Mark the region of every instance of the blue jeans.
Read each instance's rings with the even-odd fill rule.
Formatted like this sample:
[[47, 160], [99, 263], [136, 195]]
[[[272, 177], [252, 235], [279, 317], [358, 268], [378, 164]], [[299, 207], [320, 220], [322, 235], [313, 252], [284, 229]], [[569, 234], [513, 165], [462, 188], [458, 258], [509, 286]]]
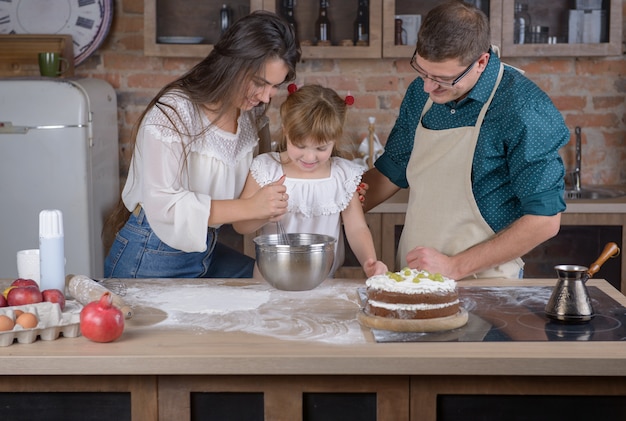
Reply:
[[122, 229], [118, 232], [104, 263], [104, 276], [119, 278], [249, 278], [253, 277], [254, 259], [247, 256], [217, 242], [218, 230], [210, 228], [207, 231], [207, 249], [203, 252], [184, 252], [173, 248], [162, 242], [152, 230], [148, 222], [143, 209], [137, 215], [131, 214], [127, 222]]

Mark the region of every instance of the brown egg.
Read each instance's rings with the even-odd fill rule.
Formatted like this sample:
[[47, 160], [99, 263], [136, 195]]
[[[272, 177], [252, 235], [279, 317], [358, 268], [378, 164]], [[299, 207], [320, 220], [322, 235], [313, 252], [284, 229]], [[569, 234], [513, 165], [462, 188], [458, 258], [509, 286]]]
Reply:
[[16, 324], [22, 325], [21, 326], [25, 329], [29, 329], [34, 328], [36, 327], [38, 323], [38, 319], [36, 315], [32, 313], [24, 312], [24, 313], [17, 317], [16, 320]]
[[23, 310], [15, 309], [14, 311], [14, 315], [15, 319], [16, 319], [25, 312], [21, 311]]
[[0, 315], [0, 331], [8, 331], [13, 329], [15, 323], [14, 322], [12, 318], [5, 315]]

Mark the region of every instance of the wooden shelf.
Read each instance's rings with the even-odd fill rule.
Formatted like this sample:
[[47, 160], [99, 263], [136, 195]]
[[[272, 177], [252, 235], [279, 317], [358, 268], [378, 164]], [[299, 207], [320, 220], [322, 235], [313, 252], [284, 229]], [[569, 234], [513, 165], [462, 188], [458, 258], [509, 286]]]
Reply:
[[[204, 37], [207, 41], [200, 44], [166, 44], [158, 42], [158, 36], [203, 36], [207, 33], [205, 29], [194, 30], [194, 22], [189, 22], [189, 27], [185, 28], [186, 33], [169, 33], [176, 29], [169, 26], [162, 28], [158, 26], [157, 0], [144, 0], [144, 54], [148, 56], [175, 57], [204, 57], [212, 50], [211, 36]], [[370, 0], [370, 23], [369, 46], [302, 46], [302, 59], [335, 58], [380, 58], [382, 41], [381, 36], [382, 20], [381, 16], [382, 0]], [[341, 27], [343, 31], [338, 31], [340, 38], [352, 38], [352, 21], [356, 12], [356, 4], [349, 3], [332, 2], [330, 13], [333, 20], [333, 12], [338, 16], [334, 26]], [[299, 29], [304, 39], [310, 39], [313, 28], [311, 16], [317, 16], [317, 2], [313, 0], [303, 0], [297, 3], [296, 17], [299, 21]], [[249, 0], [249, 10], [267, 10], [277, 12], [278, 1], [266, 0]], [[176, 25], [176, 21], [184, 21], [186, 12], [180, 11], [178, 17], [169, 21], [168, 25]], [[214, 0], [210, 5], [213, 10], [212, 14], [217, 14], [222, 2]], [[347, 20], [350, 22], [349, 28], [339, 25]], [[163, 4], [179, 4], [174, 0], [167, 0]], [[205, 9], [200, 14], [208, 14]], [[306, 26], [308, 22], [310, 29]]]
[[38, 53], [52, 51], [61, 53], [61, 57], [66, 58], [68, 65], [68, 69], [63, 73], [63, 77], [70, 77], [74, 76], [74, 55], [71, 35], [59, 35], [53, 34], [49, 35], [33, 34], [12, 34], [8, 35], [0, 35], [0, 77], [9, 77], [39, 76]]
[[[403, 58], [410, 59], [415, 49], [415, 45], [395, 45], [395, 38], [394, 33], [395, 25], [394, 21], [397, 14], [421, 14], [423, 19], [427, 12], [438, 4], [443, 0], [425, 0], [420, 2], [416, 2], [409, 0], [383, 0], [383, 57], [388, 58]], [[501, 46], [501, 31], [502, 1], [491, 0], [488, 15], [490, 17], [491, 39], [492, 45]]]
[[[331, 2], [329, 13], [334, 29], [333, 46], [302, 46], [302, 59], [352, 59], [409, 58], [414, 50], [414, 45], [395, 45], [394, 20], [397, 14], [425, 14], [443, 0], [425, 0], [418, 2], [410, 0], [370, 0], [370, 29], [368, 46], [339, 46], [342, 39], [351, 39], [353, 21], [356, 10], [356, 2]], [[144, 53], [148, 56], [175, 57], [204, 57], [211, 51], [213, 43], [219, 35], [216, 31], [217, 17], [223, 1], [211, 0], [186, 8], [181, 6], [177, 0], [160, 0], [157, 7], [157, 0], [144, 0]], [[608, 33], [608, 42], [588, 44], [571, 44], [563, 42], [555, 44], [513, 44], [513, 32], [514, 0], [493, 0], [482, 2], [489, 5], [486, 11], [490, 17], [491, 37], [492, 44], [500, 47], [502, 57], [609, 56], [622, 54], [622, 6], [620, 0], [609, 0]], [[570, 4], [569, 0], [556, 0], [552, 2], [542, 2], [538, 0], [523, 0], [528, 3], [531, 12], [540, 17], [536, 21], [543, 25], [547, 19], [549, 25], [562, 41], [564, 28], [568, 25], [562, 20]], [[318, 13], [318, 0], [299, 0], [296, 6], [296, 17], [300, 39], [306, 43], [313, 38], [313, 24]], [[247, 11], [262, 10], [277, 11], [280, 0], [235, 0], [230, 3], [237, 15]], [[158, 42], [158, 36], [198, 36], [204, 38], [201, 44], [167, 44]], [[167, 15], [167, 19], [159, 20], [159, 14]]]
[[537, 0], [524, 0], [528, 4], [531, 17], [531, 25], [545, 25], [550, 27], [549, 35], [557, 37], [559, 42], [555, 44], [513, 44], [513, 21], [515, 0], [504, 0], [502, 7], [502, 22], [511, 22], [511, 24], [502, 25], [502, 40], [501, 51], [503, 57], [566, 56], [609, 56], [622, 54], [622, 7], [621, 0], [609, 0], [609, 8], [607, 20], [608, 28], [608, 42], [596, 43], [565, 43], [568, 31], [567, 14], [570, 4], [569, 0], [556, 0], [552, 2], [544, 2]]
[[[187, 4], [176, 0], [144, 0], [144, 54], [148, 56], [171, 57], [204, 57], [212, 51], [213, 44], [219, 36], [219, 31], [217, 27], [217, 22], [223, 1], [217, 0], [209, 0], [199, 3], [191, 2], [185, 7], [181, 7]], [[262, 10], [266, 0], [236, 0], [229, 3], [233, 9], [235, 19], [246, 13], [256, 10]], [[158, 37], [171, 37], [177, 36], [184, 37], [200, 37], [204, 39], [199, 44], [189, 44], [159, 43]], [[159, 20], [159, 13], [167, 15], [167, 19]]]
[[[302, 45], [302, 59], [349, 59], [372, 58], [381, 58], [382, 34], [382, 18], [380, 12], [382, 8], [382, 0], [369, 0], [369, 46], [344, 46], [338, 45], [342, 39], [352, 39], [353, 27], [353, 21], [356, 16], [356, 1], [345, 2], [331, 1], [329, 14], [333, 27], [331, 35], [334, 46], [316, 46]], [[318, 0], [301, 0], [297, 3], [295, 16], [298, 23], [298, 35], [303, 43], [312, 41], [314, 30], [314, 23], [318, 14]], [[276, 11], [280, 0], [273, 3], [270, 0], [270, 5], [267, 10]]]

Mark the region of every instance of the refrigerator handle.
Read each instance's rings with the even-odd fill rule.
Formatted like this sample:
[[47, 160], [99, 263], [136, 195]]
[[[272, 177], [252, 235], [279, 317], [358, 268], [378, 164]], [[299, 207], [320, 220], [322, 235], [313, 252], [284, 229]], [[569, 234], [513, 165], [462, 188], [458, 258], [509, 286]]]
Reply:
[[0, 133], [3, 134], [25, 134], [27, 133], [29, 128], [25, 126], [13, 126], [11, 122], [0, 122]]
[[15, 126], [10, 122], [0, 122], [0, 134], [26, 134], [30, 130], [47, 130], [52, 129], [75, 128], [80, 128], [87, 127], [89, 126], [84, 124], [68, 125], [53, 125], [31, 126]]
[[93, 126], [93, 112], [89, 112], [88, 117], [88, 133], [89, 143], [89, 147], [93, 147], [94, 143]]

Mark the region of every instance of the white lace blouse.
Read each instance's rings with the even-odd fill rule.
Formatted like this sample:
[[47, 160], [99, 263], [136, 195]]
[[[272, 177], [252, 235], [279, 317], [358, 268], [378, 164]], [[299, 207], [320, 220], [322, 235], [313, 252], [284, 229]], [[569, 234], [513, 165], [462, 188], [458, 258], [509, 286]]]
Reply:
[[[200, 252], [206, 250], [207, 227], [212, 199], [221, 200], [238, 198], [243, 188], [258, 140], [258, 132], [268, 121], [259, 108], [241, 113], [238, 121], [237, 133], [233, 134], [213, 127], [206, 130], [209, 124], [208, 117], [183, 96], [170, 93], [161, 97], [161, 102], [172, 106], [178, 113], [167, 107], [153, 107], [142, 121], [138, 132], [136, 145], [122, 197], [127, 208], [131, 211], [139, 204], [144, 208], [149, 224], [158, 237], [171, 247], [187, 252]], [[183, 148], [187, 148], [187, 160], [183, 163]], [[176, 130], [170, 120], [175, 122]]]
[[[341, 227], [341, 212], [346, 209], [356, 191], [357, 187], [361, 180], [363, 169], [351, 161], [336, 157], [331, 157], [331, 172], [330, 177], [321, 179], [303, 179], [287, 177], [284, 182], [289, 196], [288, 205], [288, 212], [281, 220], [287, 233], [312, 233], [330, 235], [337, 239], [336, 256], [333, 271], [343, 263], [343, 237]], [[257, 183], [263, 186], [277, 180], [284, 174], [277, 153], [273, 152], [260, 155], [255, 158], [251, 166], [251, 174]], [[263, 234], [269, 234], [276, 233], [276, 224], [271, 223], [264, 226], [261, 230]]]

